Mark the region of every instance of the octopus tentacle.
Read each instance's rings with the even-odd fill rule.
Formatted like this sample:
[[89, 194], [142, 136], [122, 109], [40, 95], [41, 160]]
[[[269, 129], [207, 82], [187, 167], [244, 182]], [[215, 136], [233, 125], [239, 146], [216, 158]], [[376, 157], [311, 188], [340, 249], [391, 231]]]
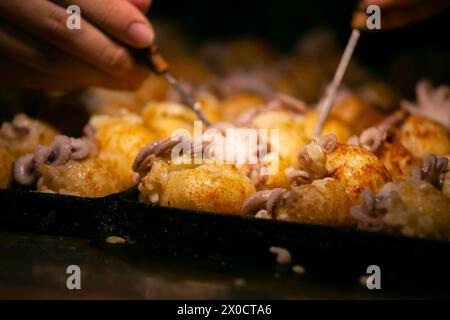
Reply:
[[286, 170], [286, 175], [291, 186], [296, 187], [294, 186], [299, 186], [304, 184], [308, 184], [312, 182], [312, 178], [311, 174], [304, 170], [296, 170], [291, 168], [291, 170]]
[[366, 129], [362, 132], [359, 138], [359, 140], [360, 146], [372, 152], [376, 151], [381, 145], [383, 140], [383, 132], [381, 132], [378, 128], [374, 127]]
[[283, 188], [274, 188], [276, 189], [259, 191], [246, 200], [243, 205], [241, 210], [243, 214], [248, 215], [255, 215], [258, 211], [262, 210], [266, 210], [271, 215], [276, 204], [279, 200], [287, 195], [289, 191]]
[[269, 214], [272, 214], [273, 210], [274, 209], [277, 202], [280, 198], [282, 196], [287, 192], [287, 190], [283, 188], [276, 188], [274, 189], [273, 189], [268, 198], [266, 204], [266, 209]]
[[322, 147], [325, 153], [330, 153], [336, 148], [337, 144], [337, 138], [335, 134], [328, 134], [318, 139], [318, 142]]
[[307, 111], [307, 107], [304, 102], [300, 100], [295, 97], [285, 93], [277, 93], [275, 96], [275, 100], [279, 101], [282, 107], [288, 108], [287, 109], [297, 113], [303, 113]]
[[416, 87], [416, 104], [408, 101], [401, 101], [401, 106], [403, 109], [411, 114], [415, 114], [437, 122], [450, 129], [450, 87], [444, 85], [434, 89], [432, 85], [428, 80], [421, 80]]
[[362, 229], [375, 231], [377, 230], [381, 230], [383, 226], [383, 219], [386, 213], [385, 207], [386, 199], [379, 198], [375, 197], [371, 189], [365, 189], [362, 193], [363, 202], [361, 205], [351, 208], [350, 213], [351, 216], [358, 221], [358, 227]]
[[248, 215], [252, 215], [256, 214], [259, 210], [264, 209], [266, 206], [267, 200], [270, 196], [271, 190], [265, 190], [257, 192], [249, 198], [244, 202], [241, 210], [243, 214]]
[[71, 154], [71, 159], [77, 160], [81, 160], [87, 158], [89, 155], [91, 151], [92, 147], [92, 142], [87, 138], [70, 138]]
[[181, 141], [182, 137], [177, 137], [174, 139], [171, 138], [167, 139], [160, 139], [155, 141], [148, 144], [139, 152], [134, 161], [132, 165], [132, 170], [137, 173], [141, 176], [145, 176], [149, 169], [149, 165], [154, 157], [159, 157], [164, 155], [171, 151], [173, 147], [177, 145]]
[[400, 123], [405, 119], [406, 115], [405, 111], [400, 110], [394, 113], [386, 118], [379, 124], [375, 126], [366, 129], [358, 136], [355, 135], [350, 137], [347, 141], [347, 145], [353, 145], [365, 148], [369, 151], [374, 152], [381, 146], [388, 133], [392, 128]]
[[30, 133], [30, 129], [28, 127], [24, 126], [18, 126], [14, 124], [8, 122], [4, 122], [0, 128], [0, 132], [1, 134], [9, 139], [15, 139], [26, 136]]
[[163, 141], [165, 141], [163, 139], [159, 139], [150, 143], [143, 147], [136, 157], [132, 165], [132, 169], [134, 172], [138, 172], [144, 160], [155, 152], [157, 146]]
[[269, 111], [280, 109], [284, 109], [296, 113], [304, 113], [307, 109], [306, 105], [300, 100], [288, 94], [282, 93], [276, 93], [272, 99], [266, 104], [262, 106], [251, 109], [245, 112], [237, 119], [236, 123], [241, 125], [253, 127], [252, 120], [262, 113]]
[[446, 173], [449, 160], [445, 157], [439, 158], [434, 154], [430, 154], [425, 160], [421, 172], [421, 179], [430, 183], [437, 188], [441, 190], [442, 184], [442, 176]]
[[88, 124], [84, 126], [83, 131], [83, 135], [88, 138], [92, 138], [93, 139], [95, 135], [95, 128], [90, 124]]
[[347, 141], [347, 143], [348, 145], [359, 146], [361, 145], [359, 138], [357, 135], [354, 135], [350, 137]]
[[19, 184], [29, 186], [36, 182], [37, 178], [37, 172], [36, 172], [34, 156], [33, 154], [28, 154], [21, 157], [15, 161], [13, 169], [13, 174], [14, 178]]
[[179, 137], [174, 138], [176, 139], [167, 139], [163, 141], [157, 145], [154, 152], [155, 156], [161, 156], [172, 150], [173, 147], [177, 145], [180, 142], [181, 138]]
[[55, 166], [63, 165], [69, 161], [71, 156], [71, 149], [70, 138], [66, 136], [60, 135], [55, 138], [55, 139], [51, 145], [47, 147], [40, 145], [37, 148], [35, 154], [35, 162], [37, 166], [45, 164]]

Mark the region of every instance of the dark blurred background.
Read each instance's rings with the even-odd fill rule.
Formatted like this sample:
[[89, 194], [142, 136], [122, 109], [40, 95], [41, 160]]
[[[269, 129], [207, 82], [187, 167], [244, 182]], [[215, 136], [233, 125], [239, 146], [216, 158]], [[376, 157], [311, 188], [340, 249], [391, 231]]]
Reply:
[[[312, 28], [320, 26], [327, 26], [336, 32], [344, 46], [350, 34], [350, 23], [352, 12], [358, 2], [351, 0], [338, 1], [326, 0], [306, 1], [284, 0], [253, 0], [231, 1], [196, 0], [183, 1], [167, 0], [155, 0], [149, 16], [174, 21], [190, 36], [198, 40], [227, 38], [239, 35], [249, 35], [261, 37], [284, 49], [288, 49], [296, 43], [303, 33]], [[364, 34], [361, 38], [356, 51], [359, 58], [368, 66], [391, 80], [404, 95], [411, 96], [415, 84], [418, 79], [425, 77], [432, 79], [436, 83], [450, 83], [450, 48], [449, 33], [450, 9], [436, 16], [406, 28]]]
[[[267, 0], [218, 1], [210, 0], [154, 0], [149, 16], [154, 21], [170, 21], [180, 27], [189, 38], [199, 43], [208, 40], [219, 40], [241, 36], [258, 37], [271, 43], [280, 49], [289, 50], [293, 48], [304, 33], [313, 28], [326, 26], [336, 32], [340, 43], [344, 47], [351, 32], [350, 23], [352, 12], [358, 1], [350, 0], [341, 1], [323, 0], [317, 1]], [[355, 54], [362, 63], [390, 85], [403, 97], [413, 100], [415, 85], [419, 79], [428, 78], [435, 84], [450, 84], [450, 48], [449, 33], [450, 9], [438, 15], [405, 28], [393, 30], [384, 30], [374, 33], [364, 33], [360, 39]], [[24, 107], [28, 114], [35, 115], [39, 106], [52, 104], [41, 92], [29, 91], [12, 94], [11, 88], [0, 88], [0, 121], [9, 119]], [[70, 100], [64, 109], [68, 117], [79, 115], [80, 111], [77, 103]], [[87, 118], [85, 114], [73, 127], [80, 128]], [[67, 132], [76, 132], [77, 129], [65, 128]]]

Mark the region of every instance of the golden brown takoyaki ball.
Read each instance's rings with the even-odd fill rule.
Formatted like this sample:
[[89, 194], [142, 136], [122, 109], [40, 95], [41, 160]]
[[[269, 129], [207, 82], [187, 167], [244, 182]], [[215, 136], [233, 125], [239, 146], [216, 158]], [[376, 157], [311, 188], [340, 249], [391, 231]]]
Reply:
[[194, 97], [195, 101], [200, 105], [202, 111], [211, 123], [217, 122], [224, 119], [221, 118], [221, 116], [220, 103], [217, 97], [214, 95], [208, 92], [198, 92]]
[[302, 114], [296, 113], [286, 110], [279, 109], [281, 110], [270, 110], [264, 111], [254, 117], [251, 121], [253, 125], [259, 128], [274, 129], [280, 128], [282, 126], [288, 123], [294, 123], [298, 125], [301, 129], [300, 130], [304, 131], [303, 127], [302, 127], [301, 123], [304, 117]]
[[297, 155], [302, 146], [311, 140], [305, 132], [302, 122], [303, 116], [295, 113], [284, 110], [271, 110], [269, 111], [265, 111], [258, 115], [252, 120], [252, 124], [256, 127], [262, 129], [268, 129], [269, 140], [270, 139], [271, 129], [279, 129], [279, 154], [288, 167], [297, 165]]
[[412, 174], [412, 169], [420, 167], [421, 163], [419, 159], [415, 158], [414, 155], [401, 144], [398, 138], [398, 134], [393, 137], [392, 141], [384, 141], [381, 145], [374, 153], [378, 157], [389, 172], [393, 180], [404, 179], [408, 177]]
[[414, 156], [421, 159], [430, 154], [435, 154], [439, 156], [450, 155], [450, 133], [441, 125], [429, 119], [416, 115], [411, 115], [405, 120], [400, 129], [400, 140], [404, 147], [408, 149]]
[[140, 200], [144, 202], [153, 203], [158, 203], [164, 206], [203, 211], [235, 214], [239, 214], [242, 205], [245, 200], [255, 192], [255, 188], [249, 179], [242, 174], [234, 165], [226, 165], [205, 164], [192, 168], [172, 165], [161, 159], [154, 160], [154, 162], [150, 171], [141, 181], [138, 189], [141, 191]]
[[297, 221], [299, 222], [321, 224], [333, 226], [350, 226], [354, 224], [353, 218], [349, 215], [350, 201], [342, 185], [334, 179], [330, 178], [315, 180], [312, 184], [308, 184], [293, 188], [291, 193], [286, 200], [280, 202], [275, 208], [275, 217], [279, 220]]
[[[274, 189], [275, 188], [283, 188], [288, 189], [290, 185], [288, 178], [286, 174], [286, 170], [288, 166], [285, 160], [281, 156], [277, 157], [275, 155], [266, 161], [262, 161], [257, 164], [246, 164], [239, 166], [239, 170], [246, 176], [250, 178], [255, 187], [257, 191]], [[267, 170], [270, 170], [270, 174], [263, 175], [259, 174], [260, 172], [260, 166], [265, 166]]]
[[334, 117], [344, 122], [347, 126], [351, 128], [354, 134], [359, 134], [365, 129], [373, 126], [377, 124], [383, 120], [383, 115], [360, 98], [356, 96], [350, 96], [339, 103], [333, 106], [331, 113]]
[[[352, 126], [346, 124], [341, 120], [334, 116], [330, 115], [325, 123], [322, 132], [323, 137], [328, 134], [335, 134], [338, 142], [342, 143], [346, 143], [349, 137], [354, 134]], [[304, 119], [303, 124], [305, 131], [309, 138], [313, 137], [315, 129], [319, 115], [317, 111], [307, 112]]]
[[144, 125], [153, 133], [156, 135], [156, 138], [170, 138], [176, 129], [185, 129], [189, 131], [192, 136], [194, 129], [194, 121], [197, 119], [195, 113], [179, 103], [173, 102], [151, 102], [146, 106], [142, 112], [142, 116], [144, 121]]
[[202, 84], [207, 82], [208, 78], [210, 77], [210, 73], [206, 65], [201, 61], [192, 57], [185, 56], [185, 57], [175, 59], [171, 60], [171, 71], [177, 79], [188, 79], [194, 83], [198, 84]]
[[138, 112], [141, 107], [136, 104], [133, 92], [98, 88], [91, 88], [82, 94], [82, 99], [89, 114], [116, 116], [120, 116], [124, 112]]
[[403, 235], [418, 237], [429, 237], [450, 240], [450, 199], [441, 192], [436, 189], [429, 183], [425, 181], [413, 179], [388, 183], [382, 188], [377, 196], [383, 197], [383, 207], [387, 212], [383, 219], [383, 221], [387, 228], [400, 231]]
[[38, 181], [37, 186], [37, 191], [42, 192], [93, 198], [105, 196], [122, 191], [123, 187], [120, 180], [116, 175], [114, 169], [97, 158], [89, 158], [82, 161], [71, 160], [64, 165], [58, 166], [41, 165], [39, 169], [41, 176]]
[[225, 98], [220, 104], [219, 109], [220, 107], [221, 117], [224, 121], [234, 121], [244, 112], [256, 107], [260, 106], [264, 104], [264, 99], [260, 95], [251, 93], [239, 93]]
[[0, 189], [5, 189], [9, 187], [11, 183], [12, 179], [12, 171], [14, 159], [11, 154], [7, 151], [8, 150], [0, 145]]
[[17, 114], [10, 123], [4, 123], [0, 132], [0, 144], [8, 150], [15, 159], [29, 153], [34, 153], [34, 151], [39, 144], [44, 145], [48, 145], [52, 143], [56, 135], [59, 135], [58, 131], [48, 124], [42, 121], [31, 118], [24, 114]]
[[298, 165], [297, 155], [302, 146], [310, 142], [310, 138], [306, 135], [301, 126], [295, 123], [287, 123], [279, 127], [279, 149], [278, 149], [280, 156], [285, 160], [287, 167], [297, 167]]
[[99, 159], [109, 165], [115, 172], [122, 184], [123, 188], [131, 187], [134, 183], [133, 179], [134, 175], [131, 167], [136, 156], [143, 147], [150, 142], [156, 139], [155, 135], [148, 129], [143, 124], [141, 117], [134, 115], [129, 115], [121, 117], [97, 116], [92, 118], [90, 122], [95, 131], [95, 140], [99, 147]]
[[393, 89], [393, 88], [390, 84], [380, 81], [368, 81], [358, 88], [358, 95], [362, 97], [366, 101], [372, 105], [376, 106], [380, 110], [384, 112], [393, 112], [398, 106], [399, 101], [399, 97], [397, 93]]
[[167, 99], [168, 92], [170, 88], [170, 85], [164, 77], [154, 74], [150, 74], [146, 80], [142, 84], [134, 93], [134, 99], [136, 105], [142, 107], [146, 105], [150, 101], [163, 101]]
[[[142, 118], [143, 116], [145, 126], [159, 138], [170, 138], [176, 129], [185, 129], [189, 131], [192, 136], [194, 132], [194, 122], [198, 120], [197, 115], [189, 108], [181, 104], [174, 102], [151, 102], [146, 106], [142, 112]], [[218, 116], [216, 111], [214, 101], [205, 96], [204, 98], [199, 100], [199, 102], [206, 117], [212, 122], [218, 121]]]
[[283, 79], [287, 82], [291, 84], [291, 88], [289, 90], [290, 93], [300, 98], [308, 103], [312, 103], [318, 100], [322, 92], [323, 84], [328, 82], [333, 73], [329, 76], [323, 72], [320, 64], [310, 59], [296, 58], [285, 61], [286, 65], [283, 70]]
[[390, 174], [381, 161], [372, 153], [363, 148], [349, 145], [343, 145], [339, 144], [332, 152], [327, 155], [326, 167], [331, 176], [342, 184], [350, 200], [352, 205], [361, 202], [361, 192], [365, 189], [369, 188], [376, 192], [387, 182], [391, 180]]

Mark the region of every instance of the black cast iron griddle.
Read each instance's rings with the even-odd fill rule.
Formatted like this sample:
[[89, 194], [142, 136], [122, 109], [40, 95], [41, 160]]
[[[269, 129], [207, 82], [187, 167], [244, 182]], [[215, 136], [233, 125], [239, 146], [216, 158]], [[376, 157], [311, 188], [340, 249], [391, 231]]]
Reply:
[[325, 226], [258, 219], [249, 217], [188, 211], [179, 209], [148, 205], [137, 202], [138, 191], [134, 188], [120, 194], [97, 199], [40, 193], [23, 190], [0, 190], [2, 208], [0, 212], [0, 231], [19, 232], [87, 238], [101, 245], [108, 236], [120, 236], [130, 240], [132, 250], [137, 250], [143, 254], [157, 252], [167, 254], [195, 256], [218, 261], [229, 258], [245, 262], [256, 263], [274, 263], [274, 255], [268, 251], [271, 246], [278, 246], [288, 249], [291, 253], [294, 263], [303, 265], [310, 271], [344, 275], [364, 274], [369, 265], [378, 265], [386, 273], [402, 276], [416, 281], [420, 279], [430, 279], [450, 282], [448, 272], [450, 265], [450, 242], [410, 238], [398, 235], [382, 233], [373, 233], [350, 229], [336, 228]]

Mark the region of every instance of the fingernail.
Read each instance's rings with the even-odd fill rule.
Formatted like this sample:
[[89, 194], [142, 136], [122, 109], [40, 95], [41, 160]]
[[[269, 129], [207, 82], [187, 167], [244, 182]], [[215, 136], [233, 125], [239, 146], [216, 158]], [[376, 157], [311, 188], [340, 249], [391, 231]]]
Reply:
[[154, 35], [153, 31], [150, 27], [150, 26], [144, 23], [140, 22], [133, 22], [128, 29], [128, 36], [130, 41], [134, 44], [139, 47], [147, 47], [151, 45], [153, 41], [154, 37]]

